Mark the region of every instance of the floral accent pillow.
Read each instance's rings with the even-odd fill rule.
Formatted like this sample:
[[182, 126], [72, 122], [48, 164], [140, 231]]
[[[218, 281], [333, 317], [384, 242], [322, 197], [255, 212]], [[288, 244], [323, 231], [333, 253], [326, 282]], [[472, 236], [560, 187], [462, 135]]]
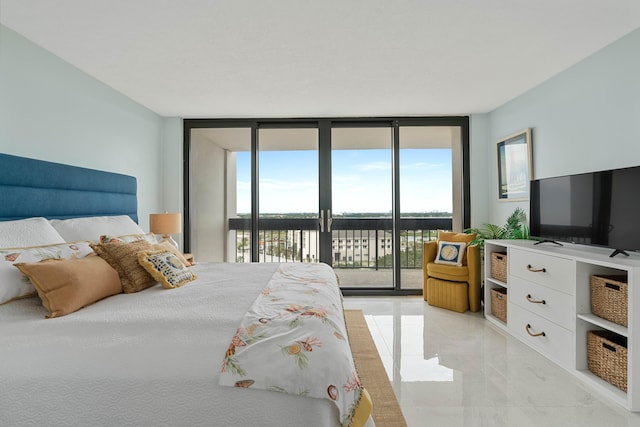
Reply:
[[140, 265], [159, 282], [161, 283], [163, 287], [169, 289], [179, 287], [194, 280], [198, 277], [190, 270], [186, 266], [171, 250], [158, 250], [156, 251], [145, 251], [138, 253], [138, 260]]
[[12, 248], [0, 249], [0, 304], [21, 298], [35, 296], [37, 291], [27, 277], [12, 266], [16, 263], [36, 263], [44, 260], [57, 259], [81, 259], [94, 252], [89, 245], [89, 242], [81, 241], [83, 242], [63, 243], [41, 246], [18, 248]]
[[100, 236], [100, 244], [119, 243], [129, 243], [137, 241], [144, 240], [152, 244], [158, 243], [156, 235], [152, 233], [145, 234], [131, 234], [119, 236], [103, 235]]

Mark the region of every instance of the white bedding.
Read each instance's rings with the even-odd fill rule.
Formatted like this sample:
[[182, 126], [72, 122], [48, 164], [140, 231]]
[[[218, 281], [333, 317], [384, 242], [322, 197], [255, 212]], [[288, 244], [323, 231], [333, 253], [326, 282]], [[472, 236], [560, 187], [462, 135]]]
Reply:
[[326, 399], [316, 399], [259, 390], [236, 389], [217, 385], [223, 357], [241, 318], [271, 277], [278, 264], [221, 264], [199, 264], [192, 267], [200, 279], [181, 288], [168, 290], [158, 285], [138, 293], [116, 295], [64, 317], [45, 319], [47, 312], [34, 297], [0, 306], [0, 426], [280, 426], [338, 426], [336, 405]]

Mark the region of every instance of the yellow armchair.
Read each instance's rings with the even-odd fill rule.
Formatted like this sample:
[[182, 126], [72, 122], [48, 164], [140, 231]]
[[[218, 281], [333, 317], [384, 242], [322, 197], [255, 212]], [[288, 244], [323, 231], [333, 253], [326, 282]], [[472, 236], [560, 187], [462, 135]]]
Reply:
[[[462, 260], [462, 266], [435, 263], [438, 247], [438, 241], [424, 242], [423, 251], [423, 297], [429, 304], [459, 312], [464, 312], [470, 309], [473, 313], [481, 310], [481, 284], [480, 247], [476, 245], [465, 246], [466, 253]], [[469, 241], [473, 239], [474, 235], [457, 235], [453, 233], [447, 233], [444, 237], [439, 236], [439, 240], [448, 241]]]

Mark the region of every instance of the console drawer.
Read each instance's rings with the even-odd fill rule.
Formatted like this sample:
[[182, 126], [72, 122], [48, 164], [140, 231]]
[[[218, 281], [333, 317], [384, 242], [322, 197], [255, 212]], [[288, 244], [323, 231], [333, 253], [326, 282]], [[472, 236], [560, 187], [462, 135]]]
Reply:
[[525, 309], [557, 324], [568, 329], [573, 329], [575, 322], [575, 301], [573, 297], [565, 293], [513, 276], [509, 284], [509, 290], [508, 294], [509, 302], [516, 304]]
[[[508, 304], [508, 327], [512, 334], [513, 334], [532, 347], [536, 349], [544, 355], [567, 369], [573, 369], [574, 366], [573, 335], [571, 331], [528, 311], [523, 309], [518, 304]], [[531, 334], [541, 334], [537, 336], [529, 335]]]
[[509, 266], [509, 275], [519, 277], [531, 282], [539, 284], [571, 295], [575, 295], [575, 278], [573, 265], [573, 261], [568, 259], [516, 249], [510, 249], [508, 258]]

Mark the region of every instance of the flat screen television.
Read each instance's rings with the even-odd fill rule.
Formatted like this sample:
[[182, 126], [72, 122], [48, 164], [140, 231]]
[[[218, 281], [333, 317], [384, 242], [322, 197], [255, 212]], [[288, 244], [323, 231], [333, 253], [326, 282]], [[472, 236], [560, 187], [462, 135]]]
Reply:
[[607, 247], [613, 250], [611, 257], [621, 253], [627, 255], [626, 251], [640, 251], [640, 166], [634, 167], [609, 170], [532, 180], [530, 196], [530, 235], [534, 239], [559, 243], [566, 242]]

